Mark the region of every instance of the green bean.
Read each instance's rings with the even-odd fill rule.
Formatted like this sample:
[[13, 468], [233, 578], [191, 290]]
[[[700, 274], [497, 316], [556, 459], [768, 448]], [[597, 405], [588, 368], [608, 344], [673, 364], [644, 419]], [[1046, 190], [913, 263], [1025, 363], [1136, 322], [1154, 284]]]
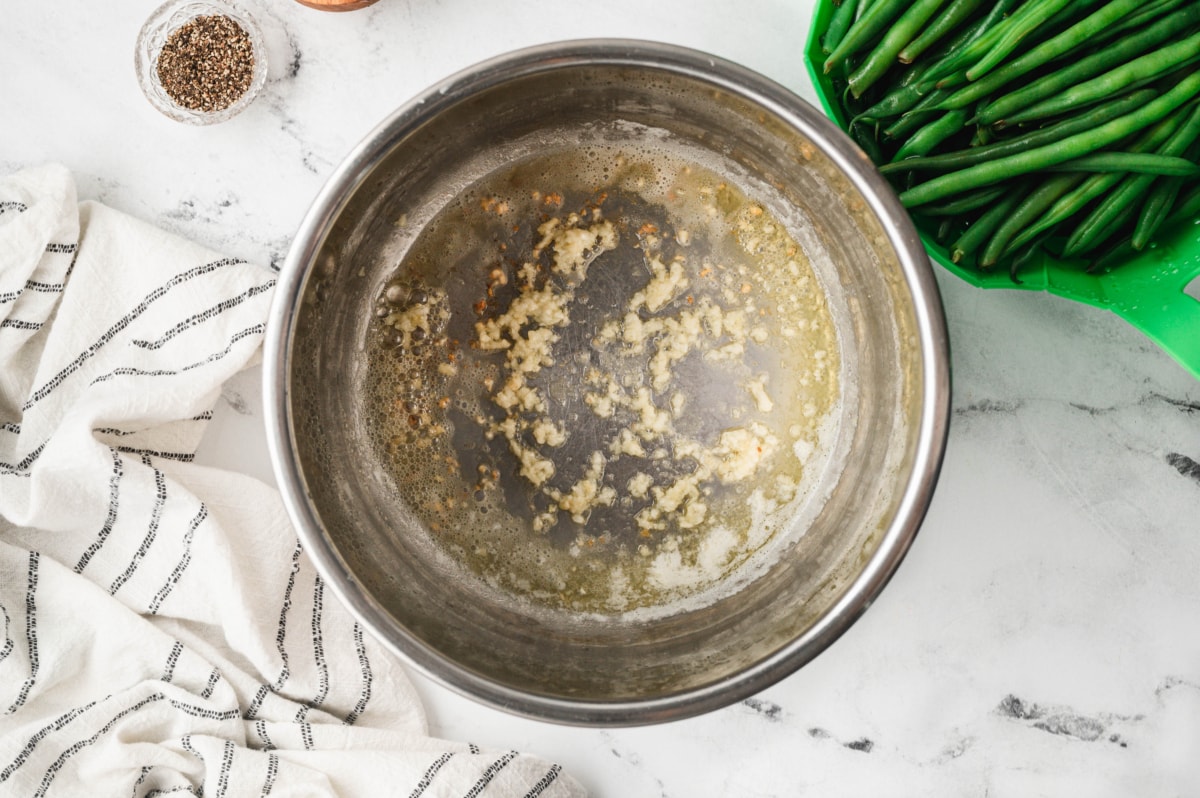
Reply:
[[964, 69], [964, 65], [959, 63], [963, 51], [990, 33], [998, 25], [1007, 19], [1009, 14], [1020, 4], [1020, 0], [997, 0], [985, 16], [970, 29], [970, 35], [957, 42], [933, 63], [927, 71], [928, 78], [939, 80], [945, 76]]
[[991, 144], [958, 151], [886, 164], [879, 169], [886, 174], [915, 169], [943, 171], [962, 168], [989, 160], [1029, 150], [1061, 140], [1076, 133], [1092, 130], [1099, 125], [1129, 113], [1145, 104], [1157, 94], [1152, 89], [1142, 89], [1134, 92], [1053, 125], [1033, 131], [1027, 134]]
[[1012, 17], [996, 43], [977, 61], [967, 69], [967, 77], [971, 80], [978, 79], [1003, 61], [1025, 38], [1051, 19], [1058, 12], [1068, 7], [1072, 0], [1041, 0], [1022, 7], [1022, 11]]
[[890, 125], [883, 129], [885, 139], [896, 141], [902, 141], [925, 125], [939, 118], [942, 112], [935, 111], [913, 110], [904, 114]]
[[1153, 186], [1138, 216], [1130, 245], [1136, 250], [1142, 250], [1157, 231], [1168, 215], [1183, 185], [1183, 178], [1168, 178]]
[[1085, 57], [1071, 65], [1039, 79], [1035, 82], [993, 100], [977, 114], [976, 123], [982, 125], [993, 125], [1015, 112], [1080, 82], [1109, 70], [1116, 64], [1124, 63], [1130, 58], [1149, 51], [1200, 19], [1200, 2], [1188, 9], [1169, 16], [1105, 49]]
[[1182, 64], [1200, 60], [1200, 32], [1129, 62], [1087, 81], [1078, 84], [1006, 118], [1005, 124], [1023, 123], [1056, 115], [1068, 109], [1092, 103], [1141, 81], [1149, 80], [1171, 72]]
[[852, 138], [862, 149], [873, 163], [881, 163], [884, 159], [876, 138], [874, 136], [866, 134], [862, 125], [851, 125], [849, 131]]
[[901, 88], [912, 86], [923, 82], [927, 72], [936, 63], [932, 61], [927, 61], [920, 64], [913, 64], [903, 71], [898, 80], [896, 87]]
[[949, 6], [915, 38], [904, 47], [898, 55], [898, 60], [904, 64], [910, 64], [930, 47], [973, 15], [984, 0], [952, 0]]
[[934, 236], [935, 240], [942, 244], [948, 241], [957, 224], [956, 220], [952, 218], [946, 218], [941, 221], [938, 226]]
[[997, 89], [1043, 65], [1079, 47], [1081, 42], [1110, 26], [1113, 22], [1130, 13], [1141, 4], [1144, 0], [1115, 0], [1057, 35], [1028, 51], [1010, 63], [957, 91], [941, 105], [945, 108], [961, 108], [993, 94]]
[[[1195, 186], [1190, 192], [1185, 194], [1176, 200], [1176, 204], [1162, 224], [1162, 228], [1168, 228], [1185, 220], [1194, 222], [1200, 215], [1200, 186]], [[1131, 255], [1131, 239], [1127, 237], [1109, 247], [1108, 251], [1094, 259], [1088, 271], [1093, 272], [1109, 271], [1119, 265], [1119, 261], [1123, 260]]]
[[855, 13], [854, 20], [856, 21], [861, 18], [864, 13], [869, 9], [873, 2], [873, 0], [857, 0], [855, 3]]
[[1131, 247], [1130, 238], [1127, 236], [1122, 239], [1112, 243], [1102, 252], [1094, 256], [1085, 271], [1090, 274], [1095, 273], [1105, 273], [1110, 272], [1136, 254]]
[[857, 4], [855, 0], [843, 0], [833, 14], [825, 33], [821, 40], [822, 50], [827, 55], [833, 51], [841, 41], [853, 23]]
[[876, 121], [895, 117], [911, 109], [929, 93], [925, 86], [915, 84], [895, 88], [873, 105], [857, 115], [854, 119]]
[[899, 198], [908, 207], [915, 207], [968, 189], [1001, 181], [1010, 177], [1049, 167], [1108, 146], [1163, 118], [1176, 108], [1190, 101], [1200, 90], [1200, 73], [1192, 73], [1168, 91], [1133, 112], [1109, 121], [1091, 130], [1073, 135], [1052, 144], [972, 166], [930, 180], [902, 193]]
[[[1139, 250], [1143, 249], [1168, 217], [1182, 189], [1195, 181], [1187, 181], [1181, 177], [1173, 177], [1160, 180], [1153, 185], [1138, 217], [1131, 242], [1134, 249]], [[1193, 141], [1185, 157], [1193, 160], [1200, 159], [1200, 141]]]
[[[1031, 31], [1030, 23], [1040, 24], [1067, 6], [1072, 0], [1029, 0], [1019, 6], [1012, 15], [1000, 20], [985, 33], [957, 53], [943, 68], [947, 74], [959, 71], [965, 71], [975, 65], [978, 61], [1003, 43], [1016, 39], [1017, 42]], [[1077, 0], [1077, 2], [1089, 4], [1097, 0]]]
[[893, 160], [897, 160], [924, 155], [947, 139], [962, 130], [969, 116], [968, 112], [961, 110], [953, 110], [944, 113], [942, 117], [925, 125], [906, 140], [897, 151]]
[[1177, 204], [1163, 224], [1170, 225], [1188, 219], [1195, 221], [1200, 215], [1200, 185], [1195, 185], [1176, 200]]
[[1034, 189], [1009, 213], [989, 239], [979, 259], [979, 265], [983, 268], [988, 268], [997, 263], [1014, 237], [1036, 219], [1053, 203], [1082, 180], [1084, 176], [1077, 174], [1065, 174], [1056, 176], [1042, 182]]
[[1017, 205], [1022, 201], [1029, 191], [1022, 186], [1012, 190], [996, 204], [982, 214], [950, 248], [951, 260], [958, 264], [965, 256], [973, 254], [992, 234]]
[[937, 216], [950, 216], [962, 214], [982, 208], [991, 204], [1002, 197], [1007, 193], [1007, 188], [1003, 186], [980, 189], [962, 194], [955, 198], [942, 203], [931, 203], [922, 207], [921, 212], [928, 215]]
[[1024, 283], [1017, 275], [1038, 255], [1044, 255], [1042, 248], [1043, 238], [1039, 237], [1027, 244], [1024, 248], [1014, 252], [1012, 256], [1009, 268], [1009, 278], [1016, 284]]
[[[927, 74], [944, 60], [953, 56], [960, 49], [985, 32], [996, 9], [1004, 9], [1016, 4], [1017, 0], [996, 0], [993, 11], [966, 26], [946, 43], [919, 63], [911, 64], [900, 78], [899, 85], [906, 86], [925, 79]], [[936, 81], [930, 81], [931, 85]]]
[[942, 90], [936, 90], [924, 98], [912, 108], [903, 114], [883, 131], [888, 139], [898, 140], [905, 137], [925, 124], [939, 116], [939, 112], [929, 110], [929, 106], [935, 105], [945, 95]]
[[973, 133], [970, 141], [967, 147], [974, 148], [978, 148], [993, 144], [994, 138], [991, 129], [986, 127], [980, 127], [976, 126]]
[[[1146, 192], [1154, 180], [1153, 175], [1131, 175], [1123, 180], [1078, 226], [1068, 240], [1063, 250], [1064, 257], [1085, 253], [1099, 245], [1113, 232], [1115, 220], [1123, 216], [1127, 208], [1131, 208]], [[1160, 155], [1177, 155], [1186, 151], [1200, 135], [1200, 102], [1192, 108], [1186, 122], [1157, 150]]]
[[923, 25], [943, 4], [946, 0], [916, 0], [889, 29], [863, 62], [851, 74], [848, 80], [855, 97], [859, 97], [893, 66], [901, 49], [909, 43]]
[[1128, 31], [1137, 29], [1145, 25], [1151, 20], [1173, 11], [1181, 5], [1192, 2], [1194, 0], [1158, 0], [1144, 6], [1099, 35], [1094, 41], [1093, 46], [1099, 46], [1122, 36]]
[[[1085, 250], [1069, 253], [1064, 250], [1063, 257], [1076, 257], [1086, 251], [1094, 250], [1113, 239], [1119, 232], [1127, 227], [1136, 215], [1137, 209], [1136, 205], [1129, 203], [1121, 206], [1110, 216], [1104, 218], [1102, 225], [1095, 228], [1091, 234], [1091, 241]], [[1093, 262], [1084, 270], [1093, 274], [1097, 265]]]
[[[1095, 199], [1101, 196], [1124, 178], [1119, 172], [1092, 175], [1079, 186], [1057, 201], [1041, 219], [1018, 236], [1011, 245], [1014, 249], [1073, 216]], [[1131, 151], [1140, 152], [1156, 150], [1171, 138], [1181, 126], [1187, 112], [1175, 112], [1150, 128], [1128, 147]]]
[[902, 12], [908, 4], [902, 0], [874, 0], [870, 6], [853, 25], [824, 63], [824, 72], [828, 74], [848, 57], [862, 50]]
[[1088, 172], [1095, 173], [1110, 172], [1137, 173], [1161, 176], [1174, 176], [1191, 177], [1200, 175], [1200, 165], [1182, 157], [1122, 152], [1100, 152], [1074, 159], [1048, 168], [1052, 172]]
[[1063, 222], [1081, 211], [1093, 200], [1103, 196], [1111, 189], [1125, 179], [1126, 175], [1122, 173], [1104, 173], [1093, 175], [1086, 179], [1084, 183], [1057, 201], [1041, 219], [1017, 237], [1013, 244], [1019, 246], [1026, 239]]

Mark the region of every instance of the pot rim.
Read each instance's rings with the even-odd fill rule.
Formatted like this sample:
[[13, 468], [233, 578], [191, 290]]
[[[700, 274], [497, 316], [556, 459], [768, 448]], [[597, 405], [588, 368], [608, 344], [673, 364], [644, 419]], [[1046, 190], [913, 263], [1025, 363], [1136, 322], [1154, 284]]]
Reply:
[[[285, 507], [317, 571], [352, 615], [391, 651], [429, 677], [464, 696], [521, 716], [579, 726], [635, 726], [693, 717], [748, 698], [796, 671], [836, 641], [878, 597], [906, 554], [929, 507], [944, 454], [950, 411], [949, 347], [940, 295], [932, 268], [918, 234], [889, 184], [851, 140], [810, 104], [781, 85], [742, 66], [698, 50], [658, 42], [626, 39], [583, 39], [535, 45], [485, 60], [433, 85], [385, 118], [348, 154], [317, 195], [299, 227], [279, 275], [264, 337], [263, 390], [268, 449]], [[287, 376], [295, 330], [295, 313], [309, 269], [341, 211], [395, 144], [425, 121], [466, 98], [516, 78], [561, 69], [596, 65], [649, 68], [697, 80], [763, 107], [820, 146], [866, 200], [894, 248], [911, 293], [922, 364], [921, 389], [923, 396], [912, 471], [895, 514], [871, 559], [826, 615], [799, 637], [736, 676], [679, 693], [646, 699], [607, 702], [579, 701], [516, 690], [448, 660], [402, 627], [380, 604], [362, 590], [323, 529], [307, 495], [295, 452]]]

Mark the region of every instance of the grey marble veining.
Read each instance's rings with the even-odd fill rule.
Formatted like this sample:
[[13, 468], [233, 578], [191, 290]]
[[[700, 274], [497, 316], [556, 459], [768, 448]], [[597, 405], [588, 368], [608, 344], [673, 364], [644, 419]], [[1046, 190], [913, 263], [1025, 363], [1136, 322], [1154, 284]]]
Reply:
[[[1138, 332], [1109, 313], [1032, 292], [978, 290], [941, 271], [952, 348], [953, 416], [945, 463], [933, 506], [910, 554], [880, 599], [847, 634], [812, 664], [752, 699], [693, 720], [639, 729], [593, 730], [549, 726], [483, 708], [415, 675], [437, 735], [535, 752], [561, 762], [599, 796], [1186, 796], [1200, 791], [1200, 385]], [[189, 128], [158, 115], [139, 93], [132, 67], [133, 39], [156, 2], [105, 3], [14, 3], [0, 28], [0, 170], [59, 160], [75, 171], [82, 197], [97, 199], [222, 251], [277, 268], [310, 201], [346, 153], [371, 127], [421, 89], [480, 59], [527, 44], [594, 34], [656, 38], [704, 49], [746, 64], [813, 100], [799, 55], [811, 9], [810, 2], [613, 2], [570, 11], [545, 0], [487, 4], [424, 0], [384, 0], [366, 11], [327, 16], [284, 1], [255, 4], [267, 30], [272, 68], [267, 90], [241, 117], [214, 128]], [[272, 481], [264, 447], [257, 369], [226, 386], [201, 459]]]

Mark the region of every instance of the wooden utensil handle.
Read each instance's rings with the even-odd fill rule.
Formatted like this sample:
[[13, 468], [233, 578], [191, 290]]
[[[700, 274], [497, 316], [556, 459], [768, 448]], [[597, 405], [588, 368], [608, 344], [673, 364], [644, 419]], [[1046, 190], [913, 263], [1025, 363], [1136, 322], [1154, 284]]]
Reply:
[[378, 0], [296, 0], [301, 4], [311, 8], [326, 11], [349, 11], [364, 8], [371, 5]]

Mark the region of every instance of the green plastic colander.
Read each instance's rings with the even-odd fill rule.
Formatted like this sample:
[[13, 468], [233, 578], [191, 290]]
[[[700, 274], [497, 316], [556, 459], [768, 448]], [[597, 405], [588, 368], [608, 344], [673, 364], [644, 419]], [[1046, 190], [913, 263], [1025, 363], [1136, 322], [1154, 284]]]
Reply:
[[[1112, 311], [1132, 324], [1200, 380], [1200, 289], [1188, 294], [1188, 286], [1200, 276], [1200, 219], [1194, 219], [1160, 232], [1146, 250], [1109, 272], [1087, 273], [1077, 262], [1069, 264], [1045, 252], [1021, 270], [1021, 283], [1014, 283], [1006, 272], [984, 272], [952, 262], [946, 249], [934, 241], [931, 232], [917, 228], [932, 259], [967, 282], [982, 288], [1038, 290]], [[837, 103], [837, 94], [828, 75], [823, 72], [824, 55], [819, 42], [836, 8], [831, 0], [818, 0], [805, 50], [806, 65], [824, 110], [844, 131], [849, 126], [845, 110]]]

